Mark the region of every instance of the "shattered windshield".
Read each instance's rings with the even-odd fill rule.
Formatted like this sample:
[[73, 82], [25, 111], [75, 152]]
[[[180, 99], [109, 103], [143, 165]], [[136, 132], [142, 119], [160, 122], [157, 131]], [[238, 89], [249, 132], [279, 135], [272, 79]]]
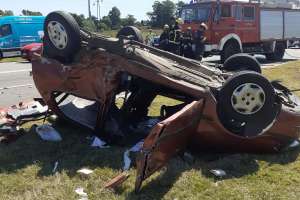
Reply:
[[181, 12], [181, 18], [185, 21], [200, 21], [205, 22], [203, 21], [208, 21], [209, 15], [210, 15], [211, 5], [200, 5], [202, 6], [189, 7], [183, 8]]

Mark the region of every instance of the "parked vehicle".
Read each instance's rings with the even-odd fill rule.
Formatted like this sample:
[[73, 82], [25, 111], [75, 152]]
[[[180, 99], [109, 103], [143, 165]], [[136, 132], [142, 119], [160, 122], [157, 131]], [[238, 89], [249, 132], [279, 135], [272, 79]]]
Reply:
[[0, 57], [6, 57], [21, 56], [21, 47], [32, 43], [41, 42], [41, 38], [43, 37], [43, 26], [45, 17], [41, 16], [6, 16], [4, 17], [0, 17]]
[[42, 52], [43, 47], [43, 43], [34, 43], [26, 45], [21, 48], [21, 54], [22, 58], [27, 59], [29, 61], [31, 61], [33, 56], [36, 52], [36, 54], [41, 54]]
[[224, 61], [233, 54], [244, 52], [245, 53], [266, 55], [268, 60], [282, 60], [286, 49], [290, 47], [295, 41], [300, 39], [300, 28], [298, 20], [300, 17], [300, 10], [285, 7], [271, 6], [251, 1], [247, 2], [234, 0], [218, 0], [216, 1], [204, 0], [197, 3], [188, 4], [183, 7], [180, 13], [184, 23], [181, 27], [184, 33], [190, 26], [195, 33], [203, 21], [209, 27], [205, 34], [206, 37], [205, 54], [207, 56], [216, 54], [221, 56], [222, 61]]
[[[270, 82], [260, 72], [260, 65], [252, 56], [236, 55], [229, 58], [221, 68], [189, 59], [143, 44], [143, 39], [139, 29], [132, 27], [124, 27], [119, 33], [117, 38], [109, 38], [99, 34], [81, 30], [73, 17], [65, 12], [53, 12], [48, 15], [45, 24], [45, 31], [43, 56], [33, 60], [32, 65], [33, 78], [37, 88], [48, 107], [60, 117], [88, 128], [105, 140], [111, 142], [119, 139], [123, 140], [130, 134], [136, 133], [140, 137], [145, 137], [145, 141], [137, 160], [137, 167], [136, 192], [140, 189], [142, 182], [166, 164], [169, 160], [187, 147], [197, 151], [208, 151], [262, 153], [278, 152], [288, 146], [299, 138], [300, 130], [300, 101], [288, 89], [276, 82]], [[179, 105], [173, 106], [161, 105], [161, 115], [155, 119], [159, 122], [147, 129], [135, 130], [139, 125], [152, 118], [148, 116], [148, 108], [158, 94], [181, 101]], [[121, 108], [116, 106], [116, 96], [125, 93]]]

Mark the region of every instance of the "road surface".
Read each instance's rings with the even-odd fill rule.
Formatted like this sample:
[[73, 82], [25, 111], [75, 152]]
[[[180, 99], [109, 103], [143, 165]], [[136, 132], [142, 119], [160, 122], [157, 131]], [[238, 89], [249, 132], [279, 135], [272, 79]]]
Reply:
[[36, 97], [40, 96], [34, 85], [32, 78], [30, 75], [31, 67], [31, 63], [26, 62], [22, 63], [0, 63], [0, 107], [4, 107], [13, 105], [17, 104], [22, 101], [26, 102], [31, 100]]
[[[17, 104], [22, 101], [26, 102], [31, 100], [36, 97], [40, 97], [40, 96], [34, 85], [32, 78], [30, 75], [31, 67], [31, 63], [26, 62], [22, 63], [0, 63], [0, 107], [10, 106]], [[273, 63], [268, 62], [261, 56], [256, 56], [265, 68], [270, 67], [275, 67], [288, 61], [300, 59], [300, 49], [289, 49], [286, 54], [284, 58], [283, 62]], [[204, 61], [218, 62], [220, 56], [215, 56], [204, 59]]]

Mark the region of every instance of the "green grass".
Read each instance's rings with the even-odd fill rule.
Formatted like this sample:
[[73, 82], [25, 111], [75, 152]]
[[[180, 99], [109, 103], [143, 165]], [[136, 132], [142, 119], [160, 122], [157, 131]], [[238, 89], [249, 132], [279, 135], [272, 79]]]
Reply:
[[[260, 155], [238, 154], [233, 155], [221, 154], [199, 154], [194, 163], [183, 162], [181, 158], [174, 158], [167, 166], [167, 170], [159, 172], [145, 182], [139, 195], [134, 195], [135, 169], [130, 170], [130, 178], [120, 187], [115, 191], [103, 189], [104, 183], [120, 173], [123, 163], [123, 153], [128, 147], [115, 146], [108, 149], [93, 149], [89, 147], [90, 143], [86, 138], [89, 134], [86, 130], [66, 124], [58, 123], [54, 126], [62, 135], [63, 141], [59, 143], [42, 142], [34, 131], [30, 129], [32, 123], [25, 126], [27, 133], [15, 143], [8, 146], [0, 145], [0, 199], [23, 199], [39, 199], [79, 199], [74, 190], [78, 187], [83, 187], [88, 194], [90, 199], [150, 199], [179, 199], [213, 199], [250, 199], [300, 199], [300, 169], [299, 148], [294, 151], [271, 155]], [[300, 62], [291, 62], [279, 68], [264, 70], [264, 74], [271, 79], [281, 79], [291, 88], [299, 88], [299, 72]], [[179, 103], [176, 101], [158, 97], [151, 107], [150, 115], [159, 115], [159, 109], [161, 104], [173, 105]], [[208, 170], [217, 168], [226, 170], [228, 176], [224, 179], [218, 180], [208, 174]], [[95, 171], [89, 178], [83, 179], [75, 172], [82, 167], [87, 167]], [[55, 161], [59, 162], [57, 174], [51, 174]]]
[[23, 58], [19, 57], [14, 57], [10, 58], [3, 58], [1, 59], [0, 57], [0, 63], [11, 62], [24, 62], [25, 60]]

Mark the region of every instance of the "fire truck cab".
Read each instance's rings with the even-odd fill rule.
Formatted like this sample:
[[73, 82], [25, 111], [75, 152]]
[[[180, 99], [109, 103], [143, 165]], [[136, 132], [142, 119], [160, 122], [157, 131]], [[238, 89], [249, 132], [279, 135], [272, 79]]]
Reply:
[[264, 54], [268, 60], [280, 60], [283, 58], [285, 51], [293, 41], [300, 39], [300, 27], [297, 21], [300, 17], [300, 10], [289, 6], [284, 7], [272, 6], [268, 6], [259, 2], [250, 2], [230, 0], [215, 1], [211, 0], [203, 0], [188, 4], [181, 9], [180, 16], [184, 22], [182, 26], [183, 33], [190, 27], [193, 32], [197, 31], [201, 23], [205, 23], [209, 27], [205, 32], [206, 41], [205, 44], [205, 56], [214, 55], [221, 55], [222, 62], [232, 55], [242, 52], [252, 54]]

